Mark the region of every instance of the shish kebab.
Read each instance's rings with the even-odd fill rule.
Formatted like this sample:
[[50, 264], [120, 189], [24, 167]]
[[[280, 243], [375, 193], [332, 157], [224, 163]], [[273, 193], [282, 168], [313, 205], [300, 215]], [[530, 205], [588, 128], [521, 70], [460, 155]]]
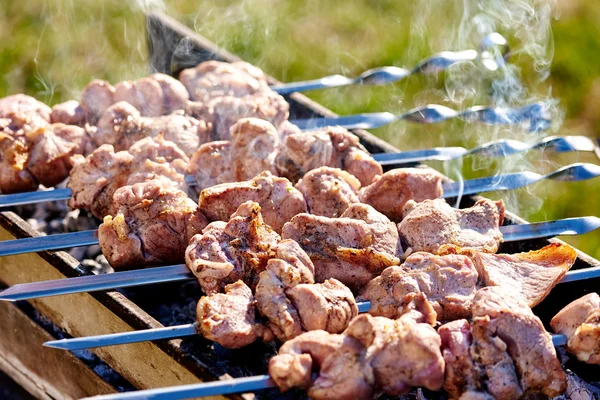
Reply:
[[451, 398], [512, 399], [536, 392], [552, 398], [568, 389], [567, 380], [552, 346], [564, 345], [583, 362], [598, 362], [590, 357], [590, 345], [598, 348], [600, 297], [595, 292], [574, 301], [561, 310], [551, 321], [551, 326], [559, 335], [549, 335], [518, 294], [498, 287], [480, 289], [475, 296], [471, 323], [464, 319], [443, 324], [436, 332], [426, 324], [426, 316], [419, 310], [414, 310], [395, 321], [364, 315], [355, 318], [343, 335], [333, 335], [323, 332], [305, 333], [283, 345], [278, 354], [269, 361], [269, 375], [264, 375], [173, 387], [89, 397], [96, 400], [145, 399], [176, 399], [253, 392], [278, 386], [282, 392], [294, 387], [306, 389], [310, 398], [369, 399], [379, 390], [395, 396], [405, 393], [413, 386], [423, 386], [431, 390], [443, 389]]
[[[486, 143], [471, 149], [466, 149], [462, 147], [446, 147], [407, 151], [395, 153], [377, 153], [372, 155], [373, 159], [383, 166], [390, 165], [397, 165], [427, 161], [447, 161], [469, 156], [499, 157], [508, 156], [536, 149], [544, 152], [549, 151], [558, 153], [569, 152], [595, 152], [600, 158], [600, 150], [593, 140], [584, 136], [550, 136], [532, 144], [508, 139], [502, 139]], [[68, 188], [44, 191], [30, 192], [6, 195], [0, 195], [0, 207], [7, 207], [51, 201], [68, 200], [72, 197], [72, 190]], [[195, 180], [191, 175], [186, 178], [188, 184], [193, 185]], [[201, 160], [198, 155], [196, 161]], [[194, 167], [197, 171], [199, 168]]]

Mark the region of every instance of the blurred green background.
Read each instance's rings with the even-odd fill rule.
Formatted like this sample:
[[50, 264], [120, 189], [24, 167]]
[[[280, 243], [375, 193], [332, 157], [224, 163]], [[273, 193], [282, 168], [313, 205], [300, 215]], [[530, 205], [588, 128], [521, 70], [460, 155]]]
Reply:
[[[417, 1], [365, 0], [338, 2], [319, 0], [257, 0], [235, 1], [213, 0], [124, 1], [60, 0], [4, 0], [0, 6], [0, 97], [22, 91], [50, 104], [79, 97], [82, 89], [91, 78], [101, 78], [113, 82], [140, 77], [149, 72], [144, 14], [148, 10], [164, 11], [226, 49], [257, 65], [281, 81], [308, 79], [334, 73], [354, 75], [373, 67], [385, 65], [413, 66], [421, 59], [439, 51], [475, 48], [485, 34], [497, 30], [508, 39], [512, 50], [511, 67], [494, 72], [486, 71], [476, 63], [463, 64], [437, 76], [415, 76], [393, 85], [377, 87], [354, 87], [308, 93], [310, 97], [341, 114], [375, 111], [400, 111], [428, 103], [440, 103], [457, 109], [477, 104], [522, 105], [534, 100], [552, 99], [553, 128], [541, 135], [534, 135], [521, 128], [498, 128], [454, 121], [428, 126], [399, 123], [372, 132], [402, 149], [413, 149], [447, 145], [472, 146], [500, 138], [512, 138], [533, 142], [545, 135], [585, 135], [594, 138], [600, 136], [600, 6], [597, 0], [561, 0], [554, 3], [540, 0], [421, 0]], [[588, 215], [600, 215], [600, 179], [579, 183], [545, 182], [511, 193], [491, 193], [487, 197], [505, 199], [509, 209], [532, 221]], [[466, 178], [527, 169], [543, 172], [577, 161], [600, 163], [592, 154], [545, 154], [533, 153], [501, 160], [468, 158], [460, 162], [430, 164], [454, 178], [462, 175]], [[600, 232], [565, 239], [595, 257], [600, 259]]]

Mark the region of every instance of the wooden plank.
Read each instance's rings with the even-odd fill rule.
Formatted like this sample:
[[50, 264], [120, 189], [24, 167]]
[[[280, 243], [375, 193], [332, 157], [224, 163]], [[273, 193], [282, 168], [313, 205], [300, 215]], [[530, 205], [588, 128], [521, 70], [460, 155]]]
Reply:
[[[139, 389], [179, 385], [202, 381], [153, 342], [140, 343], [96, 349], [95, 353], [126, 379]], [[130, 331], [137, 329], [126, 322], [88, 292], [70, 295], [51, 297], [32, 300], [31, 304], [38, 310], [66, 332], [75, 337]], [[9, 286], [19, 283], [65, 278], [64, 274], [37, 254], [31, 253], [0, 258], [0, 281]], [[162, 325], [153, 319], [142, 310], [133, 305], [129, 305], [129, 311], [133, 317], [147, 323], [148, 327], [161, 327]], [[116, 302], [121, 304], [130, 303], [125, 297], [115, 291], [107, 294]], [[13, 235], [4, 228], [0, 228], [0, 241], [14, 239]], [[36, 355], [37, 346], [33, 346], [29, 348]], [[181, 340], [173, 340], [173, 345], [177, 346]]]
[[42, 342], [55, 339], [14, 305], [6, 302], [0, 302], [0, 313], [2, 320], [0, 327], [0, 368], [17, 383], [37, 398], [51, 399], [56, 398], [72, 399], [96, 394], [115, 393], [114, 389], [71, 353], [43, 347]]

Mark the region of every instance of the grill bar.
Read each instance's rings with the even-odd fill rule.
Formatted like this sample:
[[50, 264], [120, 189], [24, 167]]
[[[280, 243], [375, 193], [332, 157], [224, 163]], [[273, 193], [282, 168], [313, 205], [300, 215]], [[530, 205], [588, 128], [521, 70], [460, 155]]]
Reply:
[[[393, 83], [416, 74], [437, 74], [458, 63], [473, 61], [480, 61], [484, 68], [494, 71], [503, 65], [509, 53], [506, 39], [497, 33], [492, 33], [484, 38], [479, 45], [479, 50], [467, 50], [456, 52], [449, 51], [438, 53], [420, 62], [411, 69], [390, 66], [371, 69], [366, 71], [354, 78], [350, 78], [340, 75], [333, 75], [313, 80], [275, 85], [270, 87], [277, 93], [284, 94], [359, 84], [368, 85], [380, 85]], [[493, 47], [502, 46], [502, 58], [494, 59], [489, 51]]]

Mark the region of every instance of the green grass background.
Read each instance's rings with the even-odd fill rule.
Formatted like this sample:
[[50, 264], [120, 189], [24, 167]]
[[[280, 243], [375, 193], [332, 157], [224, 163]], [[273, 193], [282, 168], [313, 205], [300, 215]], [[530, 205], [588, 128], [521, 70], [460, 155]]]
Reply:
[[[385, 65], [410, 66], [437, 51], [473, 48], [485, 33], [496, 30], [507, 36], [512, 50], [511, 69], [493, 72], [485, 71], [477, 64], [461, 65], [437, 76], [415, 76], [396, 84], [378, 87], [354, 87], [308, 93], [310, 97], [341, 114], [375, 111], [400, 111], [428, 103], [438, 103], [456, 108], [492, 103], [516, 105], [547, 98], [555, 100], [552, 114], [557, 122], [547, 134], [600, 136], [600, 3], [595, 0], [560, 0], [555, 3], [538, 0], [516, 0], [509, 2], [494, 0], [363, 0], [340, 2], [321, 0], [255, 0], [237, 1], [215, 0], [122, 1], [72, 0], [4, 0], [0, 6], [0, 96], [22, 91], [50, 104], [79, 97], [82, 89], [91, 78], [100, 78], [115, 82], [142, 76], [149, 72], [143, 11], [155, 9], [163, 10], [224, 48], [255, 64], [282, 81], [308, 79], [334, 73], [353, 75], [373, 67]], [[505, 199], [509, 209], [532, 221], [588, 215], [600, 215], [600, 179], [579, 183], [544, 182], [525, 189], [507, 193], [491, 193], [487, 197]], [[473, 146], [499, 137], [531, 141], [541, 138], [521, 129], [498, 128], [454, 121], [428, 126], [399, 123], [372, 132], [404, 150], [446, 145]], [[600, 163], [592, 154], [534, 154], [499, 160], [469, 158], [459, 162], [430, 164], [455, 178], [462, 174], [466, 179], [490, 174], [531, 169], [542, 172], [576, 161]], [[600, 232], [566, 240], [599, 259]]]

